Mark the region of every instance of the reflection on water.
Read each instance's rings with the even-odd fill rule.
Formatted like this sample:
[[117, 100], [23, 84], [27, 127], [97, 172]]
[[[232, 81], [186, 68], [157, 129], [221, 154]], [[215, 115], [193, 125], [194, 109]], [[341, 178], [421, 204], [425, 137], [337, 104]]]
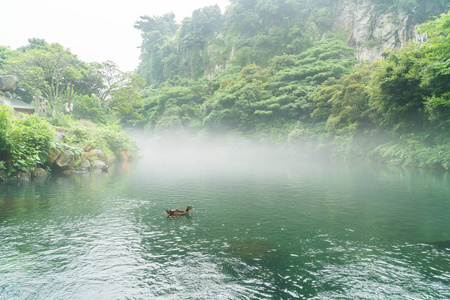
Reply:
[[[44, 182], [21, 185], [0, 184], [0, 299], [268, 299], [340, 299], [443, 299], [450, 298], [450, 250], [448, 244], [450, 229], [450, 180], [447, 174], [364, 165], [308, 162], [268, 148], [235, 147], [231, 149], [218, 145], [192, 144], [183, 146], [167, 143], [162, 147], [154, 144], [142, 150], [143, 158], [128, 165], [117, 164], [110, 167], [109, 173], [77, 174], [68, 178], [51, 178]], [[168, 218], [165, 209], [184, 208], [189, 205], [196, 207], [188, 216]]]

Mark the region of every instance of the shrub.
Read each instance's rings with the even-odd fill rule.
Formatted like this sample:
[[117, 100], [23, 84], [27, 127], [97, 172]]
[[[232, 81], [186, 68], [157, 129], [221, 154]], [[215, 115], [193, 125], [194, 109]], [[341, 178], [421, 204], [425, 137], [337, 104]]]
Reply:
[[10, 127], [7, 133], [10, 143], [7, 155], [6, 166], [9, 171], [9, 175], [19, 171], [26, 171], [34, 169], [35, 166], [43, 166], [46, 161], [46, 157], [52, 148], [51, 142], [54, 138], [55, 132], [51, 125], [46, 121], [34, 115], [24, 115], [19, 118], [11, 115], [9, 118], [10, 120]]

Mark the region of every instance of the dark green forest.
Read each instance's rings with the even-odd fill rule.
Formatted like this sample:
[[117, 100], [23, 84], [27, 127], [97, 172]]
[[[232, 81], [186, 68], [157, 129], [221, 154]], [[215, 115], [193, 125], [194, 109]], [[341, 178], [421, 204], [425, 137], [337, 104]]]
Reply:
[[[113, 62], [90, 64], [84, 63], [62, 46], [31, 38], [29, 45], [15, 50], [0, 46], [0, 73], [16, 75], [21, 83], [16, 95], [27, 102], [38, 96], [48, 99], [52, 108], [47, 118], [53, 125], [64, 125], [68, 118], [85, 119], [98, 124], [118, 123], [125, 127], [142, 128], [155, 135], [174, 134], [223, 139], [230, 136], [240, 136], [259, 142], [272, 142], [289, 147], [295, 151], [323, 151], [334, 157], [370, 159], [388, 164], [445, 169], [450, 169], [450, 0], [399, 0], [365, 1], [371, 5], [374, 15], [388, 14], [393, 25], [400, 21], [395, 16], [408, 15], [415, 33], [427, 36], [421, 43], [412, 41], [388, 50], [376, 61], [356, 60], [357, 51], [350, 42], [349, 31], [337, 25], [340, 7], [349, 1], [305, 0], [232, 0], [224, 13], [216, 6], [200, 8], [178, 25], [172, 13], [161, 16], [143, 16], [134, 24], [142, 37], [140, 63], [135, 73], [121, 72]], [[68, 102], [74, 103], [74, 111], [68, 115], [62, 107]], [[378, 43], [374, 40], [367, 45]]]

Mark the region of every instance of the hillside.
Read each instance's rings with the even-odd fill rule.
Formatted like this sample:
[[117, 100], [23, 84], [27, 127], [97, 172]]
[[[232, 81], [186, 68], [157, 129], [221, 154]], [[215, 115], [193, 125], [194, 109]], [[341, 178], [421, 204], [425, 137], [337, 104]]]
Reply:
[[207, 7], [194, 11], [191, 18], [187, 18], [179, 25], [175, 23], [175, 16], [171, 14], [158, 17], [143, 17], [134, 26], [142, 32], [141, 62], [138, 69], [138, 74], [147, 81], [148, 85], [155, 86], [178, 77], [193, 79], [204, 77], [212, 78], [218, 71], [232, 65], [242, 67], [253, 63], [266, 68], [270, 59], [278, 55], [289, 54], [296, 55], [311, 47], [314, 42], [328, 38], [335, 38], [343, 41], [349, 46], [355, 49], [355, 57], [359, 60], [372, 60], [381, 59], [386, 49], [391, 50], [413, 40], [424, 40], [426, 36], [414, 33], [417, 25], [446, 12], [450, 1], [424, 0], [386, 0], [382, 1], [366, 0], [313, 1], [309, 0], [234, 0], [223, 14], [218, 7]]
[[[223, 139], [235, 137], [280, 144], [297, 152], [318, 153], [353, 159], [369, 159], [391, 164], [450, 169], [450, 12], [450, 0], [343, 0], [335, 1], [315, 0], [233, 0], [224, 13], [216, 5], [196, 10], [180, 24], [176, 24], [174, 14], [141, 18], [134, 25], [142, 34], [141, 58], [137, 73], [121, 72], [113, 62], [86, 63], [61, 45], [36, 38], [30, 39], [28, 45], [12, 50], [6, 46], [0, 46], [0, 74], [20, 77], [18, 88], [9, 95], [38, 108], [37, 114], [57, 126], [64, 126], [67, 115], [97, 124], [115, 124], [143, 128], [156, 135], [174, 134]], [[7, 144], [1, 148], [8, 154]]]
[[138, 110], [141, 120], [127, 120], [151, 130], [157, 134], [193, 132], [202, 136], [219, 136], [239, 135], [258, 140], [270, 140], [293, 145], [294, 149], [323, 150], [335, 156], [370, 159], [400, 165], [445, 168], [450, 168], [449, 136], [450, 70], [448, 60], [449, 14], [443, 14], [433, 22], [432, 17], [444, 12], [449, 8], [450, 1], [349, 1], [281, 1], [236, 0], [221, 14], [219, 7], [208, 7], [194, 11], [191, 18], [187, 18], [178, 26], [171, 14], [158, 17], [143, 17], [134, 26], [143, 32], [141, 62], [137, 72], [147, 82], [147, 87], [141, 90], [144, 106]]

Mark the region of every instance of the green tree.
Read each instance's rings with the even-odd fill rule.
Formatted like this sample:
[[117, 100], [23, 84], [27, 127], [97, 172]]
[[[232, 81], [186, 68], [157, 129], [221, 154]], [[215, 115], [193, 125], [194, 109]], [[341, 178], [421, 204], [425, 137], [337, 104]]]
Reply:
[[362, 69], [343, 78], [338, 85], [338, 91], [332, 95], [328, 102], [331, 107], [329, 116], [326, 123], [326, 128], [327, 130], [335, 133], [344, 129], [356, 130], [360, 132], [366, 129], [371, 129], [375, 127], [372, 121], [372, 108], [370, 90], [368, 87], [371, 79], [371, 74], [378, 64], [373, 64]]
[[115, 63], [109, 61], [102, 63], [96, 63], [94, 67], [97, 72], [103, 80], [104, 89], [100, 90], [99, 97], [102, 102], [104, 107], [115, 117], [120, 120], [141, 119], [140, 115], [136, 113], [136, 108], [139, 108], [142, 104], [142, 99], [139, 92], [139, 88], [144, 85], [144, 81], [137, 75], [127, 72], [122, 72]]
[[[297, 56], [289, 56], [275, 57], [271, 62], [271, 69], [274, 74], [269, 81], [269, 89], [272, 93], [273, 97], [272, 102], [278, 104], [279, 109], [273, 113], [278, 117], [290, 122], [300, 120], [303, 122], [311, 122], [310, 117], [314, 110], [313, 96], [318, 86], [330, 78], [339, 78], [349, 72], [355, 61], [352, 55], [354, 50], [345, 45], [342, 41], [331, 39], [317, 42], [310, 48]], [[317, 112], [313, 115], [317, 117]]]
[[178, 28], [178, 26], [175, 21], [175, 15], [171, 12], [170, 14], [166, 14], [161, 17], [155, 17], [143, 16], [140, 20], [135, 23], [134, 27], [141, 31], [142, 40], [140, 62], [137, 71], [138, 75], [142, 77], [146, 81], [147, 85], [153, 85], [157, 86], [165, 81], [164, 74], [164, 67], [163, 63], [164, 57], [162, 51], [163, 46], [172, 38], [173, 38]]
[[232, 80], [228, 79], [224, 80], [220, 88], [203, 106], [205, 113], [204, 124], [208, 129], [225, 131], [232, 130], [237, 130], [242, 132], [253, 131], [266, 121], [263, 117], [272, 113], [267, 109], [265, 101], [271, 96], [267, 90], [267, 82], [269, 75], [268, 71], [256, 65], [249, 65], [241, 70], [238, 77]]
[[2, 69], [3, 69], [3, 66], [7, 60], [13, 53], [13, 51], [8, 47], [4, 46], [0, 46], [0, 73], [4, 75], [6, 75]]
[[103, 102], [95, 95], [90, 96], [88, 95], [75, 95], [73, 99], [74, 107], [73, 114], [74, 118], [81, 119], [89, 120], [95, 123], [101, 123], [105, 124], [109, 120], [106, 109]]
[[57, 104], [61, 104], [61, 111], [63, 106], [65, 94], [71, 93], [72, 89], [78, 87], [77, 83], [84, 82], [78, 86], [87, 86], [89, 69], [87, 65], [82, 62], [68, 50], [58, 44], [47, 44], [39, 40], [30, 40], [30, 46], [24, 47], [19, 51], [15, 51], [5, 62], [3, 67], [5, 73], [17, 76], [19, 80], [20, 87], [28, 91], [35, 96], [42, 96], [48, 99], [54, 115], [58, 108]]
[[375, 70], [372, 88], [373, 105], [380, 114], [380, 118], [379, 122], [383, 125], [394, 129], [400, 132], [404, 132], [419, 128], [424, 125], [425, 117], [424, 102], [426, 97], [430, 95], [430, 91], [422, 85], [422, 78], [421, 73], [425, 65], [423, 59], [423, 54], [416, 44], [411, 44], [391, 53], [387, 60], [380, 63], [380, 67]]
[[9, 136], [10, 124], [11, 113], [10, 108], [5, 105], [3, 105], [0, 109], [0, 162], [4, 162], [2, 164], [2, 166], [8, 157], [8, 153], [10, 152], [11, 144], [11, 140]]
[[433, 123], [437, 124], [444, 130], [450, 129], [450, 38], [450, 12], [449, 12], [432, 21], [426, 23], [420, 26], [419, 32], [423, 34], [425, 33], [429, 35], [428, 39], [421, 49], [424, 54], [425, 67], [422, 70], [423, 79], [422, 86], [431, 90], [431, 95], [427, 97], [425, 105], [430, 119]]

